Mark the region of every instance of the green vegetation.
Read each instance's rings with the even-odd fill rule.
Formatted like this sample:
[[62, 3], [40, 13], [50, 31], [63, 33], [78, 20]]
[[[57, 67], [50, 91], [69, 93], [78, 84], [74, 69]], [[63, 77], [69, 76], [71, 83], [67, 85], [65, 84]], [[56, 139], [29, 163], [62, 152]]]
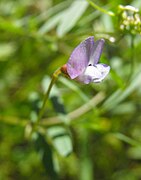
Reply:
[[[140, 13], [141, 5], [141, 1], [135, 0], [100, 1], [88, 0], [18, 0], [14, 1], [10, 0], [1, 0], [0, 3], [0, 180], [40, 180], [67, 180], [133, 180], [137, 180], [141, 179], [141, 82], [141, 18]], [[44, 111], [40, 113], [40, 110], [52, 77], [53, 73], [67, 62], [73, 49], [82, 41], [89, 36], [94, 36], [96, 40], [101, 38], [105, 39], [104, 50], [101, 57], [101, 62], [110, 65], [111, 69], [110, 73], [102, 83], [92, 83], [88, 85], [83, 85], [64, 76], [60, 75], [52, 88], [48, 100], [45, 105]]]

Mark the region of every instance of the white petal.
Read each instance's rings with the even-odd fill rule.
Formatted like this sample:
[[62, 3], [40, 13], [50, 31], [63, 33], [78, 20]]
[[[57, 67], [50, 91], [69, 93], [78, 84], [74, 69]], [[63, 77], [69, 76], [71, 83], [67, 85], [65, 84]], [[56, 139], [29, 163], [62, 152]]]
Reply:
[[110, 67], [104, 64], [98, 64], [94, 66], [88, 66], [84, 72], [84, 73], [80, 75], [77, 79], [77, 80], [86, 84], [90, 84], [88, 83], [93, 82], [97, 83], [100, 82], [106, 77], [110, 70]]
[[108, 74], [110, 70], [110, 66], [109, 66], [105, 64], [99, 64], [95, 65], [95, 66], [100, 73], [101, 73], [101, 77], [99, 76], [100, 77], [96, 80], [95, 78], [94, 82], [101, 82]]
[[108, 74], [110, 70], [110, 66], [109, 66], [105, 64], [99, 64], [95, 65], [95, 67], [96, 68], [95, 71], [96, 71], [97, 68], [97, 71], [102, 75], [99, 76], [97, 72], [97, 74], [95, 73], [95, 75], [93, 79], [93, 82], [101, 82]]

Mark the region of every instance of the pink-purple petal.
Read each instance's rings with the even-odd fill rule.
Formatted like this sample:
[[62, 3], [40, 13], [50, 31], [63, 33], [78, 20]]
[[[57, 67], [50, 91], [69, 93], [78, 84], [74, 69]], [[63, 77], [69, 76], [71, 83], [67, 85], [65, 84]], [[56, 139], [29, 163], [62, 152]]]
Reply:
[[96, 41], [94, 45], [93, 51], [90, 57], [90, 62], [89, 63], [93, 65], [97, 64], [99, 61], [100, 57], [102, 53], [103, 48], [105, 40], [103, 39], [99, 39], [101, 40]]
[[90, 55], [91, 57], [94, 49], [94, 37], [92, 36], [90, 37], [89, 37], [78, 45], [74, 50], [71, 55], [68, 61], [67, 66], [67, 71], [71, 79], [74, 79], [75, 78], [84, 72], [89, 63], [90, 57]]

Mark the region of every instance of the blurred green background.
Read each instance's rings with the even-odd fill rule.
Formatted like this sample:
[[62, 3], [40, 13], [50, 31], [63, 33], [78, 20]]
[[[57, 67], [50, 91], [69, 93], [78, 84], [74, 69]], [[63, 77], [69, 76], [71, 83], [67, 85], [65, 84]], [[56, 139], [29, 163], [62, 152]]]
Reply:
[[[140, 15], [141, 1], [137, 0], [118, 0], [114, 1], [110, 0], [101, 0], [96, 2], [89, 0], [23, 0], [1, 0], [0, 3], [0, 180], [21, 180], [26, 179], [55, 180], [59, 179], [64, 180], [95, 180], [141, 180], [141, 68], [141, 22]], [[102, 83], [98, 84], [82, 85], [63, 76], [60, 76], [52, 90], [43, 118], [38, 125], [36, 121], [44, 97], [44, 93], [49, 84], [51, 76], [55, 70], [67, 62], [72, 51], [78, 44], [89, 36], [94, 36], [96, 40], [103, 37], [105, 41], [104, 51], [100, 61], [111, 66], [111, 70], [108, 76]]]

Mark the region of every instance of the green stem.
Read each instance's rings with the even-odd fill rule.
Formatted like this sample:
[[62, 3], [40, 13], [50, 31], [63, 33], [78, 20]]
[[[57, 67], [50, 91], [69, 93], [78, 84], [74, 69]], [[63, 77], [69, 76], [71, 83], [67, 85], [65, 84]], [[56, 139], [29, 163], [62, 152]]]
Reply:
[[61, 74], [61, 69], [60, 68], [56, 71], [55, 71], [53, 75], [50, 83], [44, 98], [42, 106], [40, 111], [39, 114], [37, 122], [39, 122], [42, 117], [43, 114], [45, 109], [46, 103], [48, 99], [50, 92], [54, 84], [57, 79], [58, 75]]
[[[95, 107], [105, 99], [105, 94], [102, 92], [100, 92], [85, 104], [79, 107], [73, 111], [69, 113], [66, 115], [71, 120], [72, 124], [74, 120], [87, 113]], [[4, 116], [0, 116], [0, 122], [3, 123], [1, 122], [11, 125], [18, 125], [24, 127], [29, 123], [29, 119], [23, 119], [18, 117]], [[43, 121], [39, 122], [39, 124], [37, 125], [44, 126], [54, 126], [59, 124], [63, 124], [63, 121], [60, 121], [60, 117], [58, 116], [54, 116], [56, 117], [52, 117], [43, 119]]]
[[131, 62], [130, 66], [131, 66], [128, 79], [127, 80], [127, 85], [131, 79], [134, 72], [135, 65], [135, 61], [134, 54], [135, 56], [134, 51], [134, 47], [135, 49], [134, 44], [134, 40], [135, 36], [133, 35], [131, 35]]
[[111, 16], [115, 16], [115, 15], [112, 11], [108, 11], [100, 7], [90, 0], [87, 0], [88, 3], [93, 7], [103, 13]]
[[131, 75], [133, 75], [135, 65], [134, 58], [134, 47], [135, 49], [134, 44], [134, 37], [136, 36], [132, 35], [131, 38], [131, 53], [132, 51], [131, 58]]

